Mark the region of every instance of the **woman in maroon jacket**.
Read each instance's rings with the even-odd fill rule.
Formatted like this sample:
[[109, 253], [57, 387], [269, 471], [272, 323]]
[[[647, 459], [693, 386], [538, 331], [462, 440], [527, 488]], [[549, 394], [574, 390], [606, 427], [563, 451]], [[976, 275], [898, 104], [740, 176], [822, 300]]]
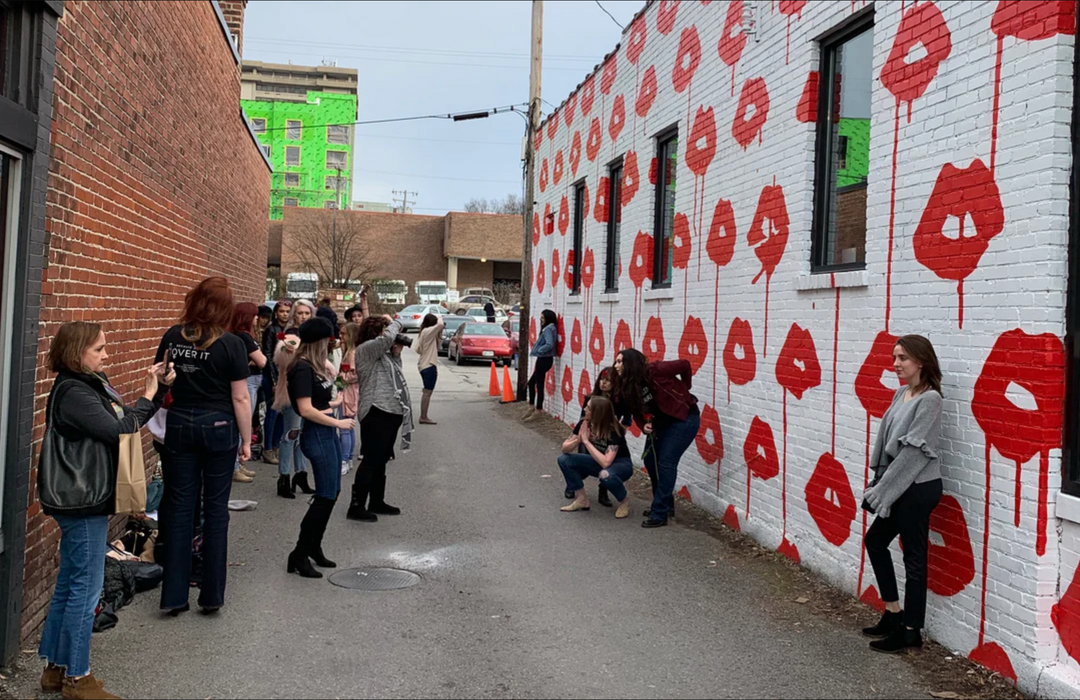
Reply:
[[646, 434], [646, 446], [643, 459], [653, 485], [654, 500], [642, 526], [646, 528], [655, 528], [667, 525], [668, 518], [674, 514], [674, 495], [679, 461], [696, 437], [700, 424], [700, 413], [696, 397], [689, 391], [692, 387], [692, 371], [689, 362], [684, 360], [649, 362], [641, 352], [635, 349], [626, 349], [617, 355], [615, 362], [616, 375], [615, 396], [623, 411], [627, 412]]

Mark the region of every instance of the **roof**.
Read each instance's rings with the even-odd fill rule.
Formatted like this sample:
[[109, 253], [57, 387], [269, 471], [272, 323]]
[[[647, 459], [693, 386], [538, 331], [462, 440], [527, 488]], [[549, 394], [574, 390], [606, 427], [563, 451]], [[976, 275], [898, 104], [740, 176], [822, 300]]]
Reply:
[[524, 223], [522, 215], [452, 212], [446, 215], [443, 249], [445, 256], [472, 259], [485, 259], [491, 261], [521, 262], [524, 243], [523, 235]]

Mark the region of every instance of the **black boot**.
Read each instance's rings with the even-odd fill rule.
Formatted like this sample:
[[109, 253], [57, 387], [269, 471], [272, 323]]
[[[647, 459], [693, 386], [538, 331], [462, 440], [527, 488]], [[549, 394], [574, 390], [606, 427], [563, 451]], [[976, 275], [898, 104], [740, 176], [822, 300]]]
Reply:
[[297, 487], [305, 494], [314, 494], [315, 490], [310, 487], [308, 480], [308, 475], [306, 471], [302, 471], [295, 474], [292, 481], [292, 485], [294, 492]]
[[352, 487], [352, 496], [349, 508], [347, 512], [347, 519], [356, 521], [367, 522], [377, 522], [377, 516], [367, 510], [366, 505], [368, 497], [368, 489], [361, 483], [355, 483]]
[[296, 547], [288, 556], [287, 573], [296, 573], [305, 578], [322, 578], [322, 574], [313, 568], [309, 556], [313, 548], [314, 540], [318, 519], [317, 506], [313, 503], [309, 508], [302, 521]]
[[922, 639], [921, 630], [914, 630], [901, 626], [890, 634], [887, 638], [869, 643], [870, 648], [875, 651], [888, 654], [897, 654], [913, 649], [922, 649]]
[[377, 515], [388, 515], [393, 516], [402, 514], [400, 509], [387, 504], [384, 499], [386, 483], [386, 476], [382, 475], [373, 479], [369, 509], [370, 512]]
[[867, 627], [862, 630], [863, 635], [872, 638], [884, 638], [889, 636], [902, 626], [902, 612], [893, 612], [885, 611], [878, 624], [872, 627]]
[[609, 497], [609, 492], [607, 488], [602, 484], [599, 486], [598, 499], [598, 503], [603, 506], [609, 508], [614, 507]]
[[315, 565], [321, 568], [336, 568], [337, 564], [333, 561], [328, 559], [323, 552], [322, 541], [335, 505], [335, 501], [316, 496], [313, 501], [313, 507], [317, 509], [317, 518], [315, 522], [310, 551], [310, 558]]
[[569, 500], [572, 500], [576, 498], [576, 493], [569, 489], [564, 490], [564, 497]]
[[289, 499], [295, 499], [295, 494], [290, 483], [290, 477], [287, 475], [280, 475], [277, 485], [277, 496]]

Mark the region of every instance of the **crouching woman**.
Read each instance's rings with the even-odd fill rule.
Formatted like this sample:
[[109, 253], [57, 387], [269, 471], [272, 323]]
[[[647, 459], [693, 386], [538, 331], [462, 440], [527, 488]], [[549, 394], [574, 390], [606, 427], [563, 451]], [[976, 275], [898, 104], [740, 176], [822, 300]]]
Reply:
[[[584, 418], [575, 429], [574, 435], [564, 441], [558, 463], [566, 481], [568, 491], [574, 492], [574, 501], [560, 510], [565, 512], [588, 511], [591, 506], [584, 489], [584, 478], [595, 477], [620, 502], [615, 517], [621, 519], [628, 517], [630, 504], [625, 484], [633, 475], [632, 459], [623, 432], [623, 426], [619, 423], [611, 399], [595, 395], [590, 398], [585, 410]], [[579, 447], [584, 448], [585, 453], [577, 454]]]

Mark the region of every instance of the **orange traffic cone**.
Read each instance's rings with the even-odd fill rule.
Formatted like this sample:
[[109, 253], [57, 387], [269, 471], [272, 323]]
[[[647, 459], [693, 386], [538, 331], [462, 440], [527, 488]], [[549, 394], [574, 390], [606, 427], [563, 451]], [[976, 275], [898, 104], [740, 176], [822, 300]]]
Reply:
[[511, 380], [508, 367], [504, 364], [503, 383], [503, 387], [501, 403], [511, 403], [516, 402], [516, 398], [514, 389]]
[[501, 393], [498, 380], [495, 362], [492, 360], [489, 387], [489, 397], [499, 397]]

